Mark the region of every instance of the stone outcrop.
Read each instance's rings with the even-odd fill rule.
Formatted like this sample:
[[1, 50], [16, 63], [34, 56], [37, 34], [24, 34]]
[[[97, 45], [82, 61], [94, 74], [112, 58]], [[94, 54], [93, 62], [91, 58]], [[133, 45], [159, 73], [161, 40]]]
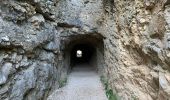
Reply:
[[58, 88], [60, 81], [66, 78], [69, 66], [65, 61], [67, 58], [66, 54], [69, 53], [64, 49], [68, 46], [67, 44], [71, 39], [75, 39], [80, 36], [85, 36], [89, 35], [95, 37], [103, 37], [103, 48], [98, 49], [99, 72], [108, 79], [109, 87], [117, 93], [122, 100], [136, 99], [143, 100], [168, 100], [170, 96], [170, 26], [170, 4], [169, 0], [131, 0], [127, 1], [115, 0], [5, 0], [0, 2], [0, 100], [20, 100], [24, 99], [33, 100], [45, 99], [54, 88]]
[[[108, 77], [109, 82], [111, 88], [117, 92], [120, 97], [124, 100], [132, 99], [147, 100], [162, 100], [169, 99], [169, 95], [170, 91], [169, 90], [170, 86], [169, 79], [169, 65], [170, 67], [169, 58], [169, 51], [168, 47], [169, 43], [168, 41], [169, 35], [168, 37], [169, 29], [169, 19], [170, 19], [168, 10], [169, 8], [169, 1], [163, 0], [136, 0], [124, 1], [114, 0], [113, 10], [113, 19], [105, 17], [106, 19], [102, 28], [102, 33], [105, 32], [106, 36], [109, 34], [105, 41], [105, 62], [107, 66], [105, 76]], [[112, 14], [112, 13], [107, 12], [108, 14]], [[108, 16], [112, 16], [112, 15], [108, 15]]]
[[51, 14], [49, 14], [51, 8], [45, 7], [46, 3], [45, 1], [39, 1], [35, 4], [39, 6], [32, 5], [33, 1], [18, 1], [12, 0], [10, 1], [1, 1], [0, 8], [1, 8], [0, 13], [0, 53], [0, 99], [2, 100], [6, 99], [13, 100], [20, 100], [24, 99], [33, 100], [44, 99], [48, 96], [49, 92], [55, 88], [59, 88], [59, 81], [66, 77], [66, 73], [65, 76], [62, 68], [62, 64], [58, 57], [60, 49], [59, 47], [60, 41], [59, 43], [58, 33], [55, 27], [49, 20], [51, 18]]

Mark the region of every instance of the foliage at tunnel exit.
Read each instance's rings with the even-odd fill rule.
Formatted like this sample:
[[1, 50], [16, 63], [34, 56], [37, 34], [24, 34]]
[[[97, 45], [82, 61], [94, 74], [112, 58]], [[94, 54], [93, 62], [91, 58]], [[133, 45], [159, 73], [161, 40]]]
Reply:
[[102, 78], [100, 78], [102, 83], [104, 84], [105, 88], [105, 92], [108, 99], [109, 100], [119, 100], [117, 94], [113, 92], [113, 90], [109, 88], [107, 79], [103, 76], [100, 77]]

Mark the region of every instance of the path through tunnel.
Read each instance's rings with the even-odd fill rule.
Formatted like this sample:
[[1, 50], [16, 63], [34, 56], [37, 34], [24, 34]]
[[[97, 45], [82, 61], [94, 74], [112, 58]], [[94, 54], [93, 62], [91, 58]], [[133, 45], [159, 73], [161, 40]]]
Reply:
[[75, 67], [79, 66], [80, 67], [84, 67], [84, 65], [88, 65], [89, 66], [93, 69], [97, 71], [99, 71], [103, 66], [104, 59], [103, 58], [103, 37], [101, 35], [97, 34], [96, 34], [90, 33], [92, 34], [84, 34], [70, 37], [68, 40], [65, 45], [66, 46], [65, 53], [65, 66], [67, 66], [69, 70], [71, 70]]
[[[65, 41], [60, 42], [64, 44], [63, 50], [64, 60], [64, 70], [67, 69], [66, 73], [67, 72], [70, 72], [67, 78], [67, 83], [65, 87], [60, 90], [58, 90], [51, 95], [49, 100], [54, 100], [50, 98], [55, 98], [55, 100], [108, 100], [105, 94], [104, 87], [102, 87], [102, 83], [100, 81], [100, 76], [104, 68], [103, 69], [104, 63], [103, 38], [100, 34], [88, 33], [86, 34], [81, 34], [68, 37], [64, 40]], [[55, 94], [59, 93], [59, 95]]]

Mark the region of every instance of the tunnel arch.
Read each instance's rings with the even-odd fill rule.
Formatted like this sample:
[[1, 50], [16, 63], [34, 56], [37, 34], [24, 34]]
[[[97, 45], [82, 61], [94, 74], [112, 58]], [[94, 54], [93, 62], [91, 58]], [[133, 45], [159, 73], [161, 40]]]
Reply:
[[[64, 63], [66, 67], [67, 65], [68, 70], [71, 70], [75, 65], [80, 64], [84, 64], [84, 63], [88, 64], [94, 68], [95, 70], [100, 71], [104, 64], [104, 45], [103, 41], [104, 37], [100, 34], [92, 33], [88, 33], [90, 34], [81, 34], [73, 36], [67, 37], [66, 42], [65, 40], [64, 57]], [[76, 51], [78, 50], [82, 50], [82, 58], [80, 58], [76, 57]]]

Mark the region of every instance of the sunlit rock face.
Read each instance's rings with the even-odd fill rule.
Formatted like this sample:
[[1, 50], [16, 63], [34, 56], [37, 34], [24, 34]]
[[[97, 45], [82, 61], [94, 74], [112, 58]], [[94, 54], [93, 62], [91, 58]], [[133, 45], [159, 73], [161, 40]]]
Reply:
[[[168, 43], [169, 37], [169, 10], [168, 12], [169, 6], [169, 1], [163, 0], [142, 0], [144, 1], [139, 0], [133, 1], [135, 0], [126, 1], [126, 2], [118, 0], [114, 0], [114, 4], [113, 6], [114, 10], [113, 15], [113, 20], [105, 17], [106, 19], [101, 30], [106, 29], [101, 33], [105, 33], [108, 37], [105, 41], [105, 62], [107, 66], [106, 77], [107, 75], [110, 85], [110, 87], [117, 92], [120, 97], [124, 100], [132, 99], [147, 100], [156, 100], [169, 99], [170, 94], [169, 87], [170, 89], [169, 74], [170, 66], [169, 59], [169, 41]], [[109, 15], [111, 13], [105, 12]]]
[[[169, 0], [131, 0], [127, 1], [115, 0], [5, 0], [0, 2], [0, 100], [23, 100], [21, 99], [32, 100], [45, 99], [54, 88], [59, 88], [60, 82], [66, 78], [70, 68], [68, 63], [64, 63], [68, 60], [67, 52], [67, 47], [69, 43], [75, 43], [71, 41], [90, 41], [90, 43], [97, 46], [97, 58], [100, 63], [98, 64], [99, 74], [103, 76], [108, 80], [109, 86], [122, 100], [136, 99], [143, 100], [167, 100], [170, 96], [170, 26], [170, 4]], [[97, 39], [102, 40], [100, 44]]]
[[99, 25], [99, 23], [97, 23], [101, 20], [103, 13], [102, 14], [103, 10], [103, 4], [102, 0], [68, 0], [62, 1], [62, 0], [57, 3], [59, 3], [56, 9], [57, 9], [56, 15], [57, 17], [57, 21], [60, 23], [70, 24], [75, 26], [84, 28], [86, 30], [97, 28]]

